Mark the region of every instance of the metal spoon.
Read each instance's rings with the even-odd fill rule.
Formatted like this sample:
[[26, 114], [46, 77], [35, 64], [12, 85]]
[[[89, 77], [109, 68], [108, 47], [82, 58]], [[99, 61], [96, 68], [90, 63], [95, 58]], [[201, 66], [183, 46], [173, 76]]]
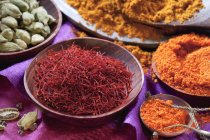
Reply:
[[174, 125], [166, 127], [164, 128], [167, 129], [177, 127], [184, 127], [192, 130], [197, 133], [197, 134], [207, 136], [205, 137], [210, 137], [210, 132], [203, 130], [194, 128], [187, 125], [179, 124], [175, 125]]
[[177, 22], [179, 21], [174, 21], [169, 23], [159, 22], [145, 22], [143, 23], [151, 26], [164, 28], [167, 27], [186, 27], [184, 28], [189, 27], [202, 28], [204, 29], [209, 28], [210, 30], [210, 1], [208, 0], [202, 0], [202, 2], [204, 6], [204, 8], [199, 11], [199, 12], [195, 14], [196, 15], [183, 23]]
[[191, 119], [194, 123], [196, 128], [195, 128], [182, 124], [173, 125], [165, 128], [166, 129], [170, 128], [177, 127], [181, 126], [192, 130], [196, 132], [198, 135], [199, 133], [200, 138], [204, 140], [208, 140], [207, 136], [208, 137], [210, 138], [210, 132], [203, 130], [202, 131], [198, 123], [198, 122], [195, 117], [195, 114], [198, 112], [205, 112], [210, 110], [210, 108], [193, 108], [184, 106], [172, 105], [171, 106], [171, 107], [180, 109], [187, 110], [189, 113], [189, 115]]

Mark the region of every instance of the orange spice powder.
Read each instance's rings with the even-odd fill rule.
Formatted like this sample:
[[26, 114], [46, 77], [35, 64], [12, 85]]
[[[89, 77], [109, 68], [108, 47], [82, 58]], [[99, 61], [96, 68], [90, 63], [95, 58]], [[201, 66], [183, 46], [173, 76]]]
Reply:
[[163, 101], [165, 100], [155, 99], [149, 99], [143, 104], [141, 109], [140, 112], [141, 117], [145, 124], [146, 124], [151, 128], [152, 128], [158, 132], [175, 132], [179, 131], [183, 129], [183, 127], [176, 127], [168, 129], [163, 129], [166, 127], [177, 124], [187, 124], [187, 112], [183, 110], [170, 107], [171, 106], [168, 106], [173, 104], [173, 101], [171, 100]]
[[153, 60], [156, 64], [157, 71], [160, 75], [161, 79], [168, 84], [173, 87], [184, 91], [190, 94], [197, 95], [206, 96], [210, 96], [210, 38], [192, 33], [193, 34], [187, 34], [176, 37], [171, 39], [167, 42], [161, 44], [156, 51], [153, 56]]

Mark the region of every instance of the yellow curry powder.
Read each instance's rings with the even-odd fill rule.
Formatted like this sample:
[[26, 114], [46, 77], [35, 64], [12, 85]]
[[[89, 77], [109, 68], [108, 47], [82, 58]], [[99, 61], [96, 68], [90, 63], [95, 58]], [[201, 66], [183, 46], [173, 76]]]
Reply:
[[197, 95], [206, 96], [210, 96], [210, 38], [203, 36], [198, 35], [191, 33], [193, 34], [187, 34], [176, 37], [171, 39], [167, 42], [160, 44], [157, 50], [153, 55], [153, 60], [156, 64], [157, 71], [160, 75], [161, 79], [167, 83], [171, 86], [184, 91], [190, 94]]
[[123, 13], [133, 20], [141, 22], [159, 22], [163, 21], [167, 23], [174, 21], [178, 21], [182, 23], [186, 20], [190, 18], [203, 7], [202, 0], [126, 0], [125, 4], [123, 6]]
[[101, 30], [109, 34], [116, 32], [121, 36], [136, 37], [143, 39], [152, 39], [159, 40], [164, 34], [171, 33], [166, 29], [162, 30], [139, 23], [138, 21], [162, 21], [169, 22], [175, 20], [183, 21], [193, 16], [195, 12], [196, 12], [203, 7], [201, 0], [66, 0], [68, 4], [77, 9], [83, 18], [89, 22], [96, 25], [96, 28]]
[[68, 3], [72, 6], [76, 8], [83, 18], [93, 24], [95, 24], [97, 29], [100, 29], [105, 32], [109, 34], [113, 34], [111, 33], [116, 32], [120, 35], [123, 36], [134, 37], [138, 37], [143, 39], [147, 39], [149, 38], [158, 40], [159, 39], [163, 36], [162, 30], [147, 26], [142, 24], [136, 23], [128, 18], [127, 17], [126, 15], [122, 14], [123, 3], [122, 0], [67, 0]]

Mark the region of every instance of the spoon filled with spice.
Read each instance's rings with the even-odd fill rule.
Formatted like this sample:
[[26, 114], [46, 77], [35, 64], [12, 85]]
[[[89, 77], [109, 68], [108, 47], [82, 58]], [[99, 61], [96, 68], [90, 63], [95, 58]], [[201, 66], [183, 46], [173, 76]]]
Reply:
[[[128, 13], [127, 16], [132, 19], [140, 23], [146, 24], [152, 26], [161, 28], [172, 27], [182, 27], [186, 28], [186, 27], [203, 29], [208, 28], [210, 28], [210, 15], [207, 13], [210, 13], [210, 1], [208, 0], [190, 0], [186, 1], [182, 0], [162, 0], [158, 1], [148, 1], [135, 3], [131, 3], [127, 5], [125, 10], [123, 12]], [[140, 6], [141, 5], [143, 4], [144, 6]], [[137, 9], [138, 6], [139, 7], [141, 7]], [[135, 16], [138, 15], [140, 16]]]
[[148, 96], [146, 99], [143, 103], [140, 108], [140, 117], [143, 123], [150, 131], [156, 133], [153, 133], [153, 137], [157, 136], [157, 135], [165, 137], [174, 137], [184, 133], [187, 129], [181, 126], [182, 127], [176, 127], [165, 129], [167, 127], [175, 125], [182, 124], [189, 127], [192, 125], [192, 121], [187, 111], [182, 109], [178, 108], [171, 107], [171, 105], [177, 105], [191, 108], [189, 104], [183, 100], [175, 96], [170, 95], [166, 94], [156, 94], [158, 95]]

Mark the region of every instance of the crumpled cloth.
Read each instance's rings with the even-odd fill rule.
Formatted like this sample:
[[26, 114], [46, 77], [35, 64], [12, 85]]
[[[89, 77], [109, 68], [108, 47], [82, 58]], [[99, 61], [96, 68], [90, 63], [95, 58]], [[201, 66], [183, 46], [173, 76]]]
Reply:
[[[154, 83], [152, 80], [150, 75], [145, 75], [145, 81], [142, 89], [138, 97], [138, 100], [135, 106], [128, 112], [123, 116], [119, 116], [119, 119], [113, 121], [113, 122], [94, 128], [79, 128], [52, 118], [46, 116], [39, 111], [38, 127], [34, 132], [28, 131], [21, 137], [18, 133], [17, 120], [8, 123], [8, 125], [4, 131], [0, 132], [0, 140], [49, 140], [58, 140], [56, 139], [65, 140], [101, 140], [105, 140], [109, 139], [114, 140], [118, 139], [121, 140], [144, 140], [151, 139], [152, 134], [142, 123], [139, 117], [139, 110], [140, 106], [144, 100], [146, 92], [149, 91], [153, 94], [165, 93], [165, 94], [175, 92], [160, 83]], [[24, 72], [29, 65], [32, 59], [31, 59], [18, 63], [5, 69], [0, 72], [0, 108], [7, 107], [15, 107], [16, 104], [20, 102], [23, 103], [24, 110], [21, 112], [21, 116], [25, 113], [32, 111], [36, 109], [36, 107], [30, 99], [26, 95], [23, 84], [23, 78]], [[71, 23], [66, 21], [63, 24], [60, 30], [53, 43], [54, 44], [63, 40], [66, 40], [75, 37], [72, 30], [74, 28]], [[184, 134], [170, 139], [174, 140], [197, 140], [196, 134], [190, 131], [189, 131]], [[206, 130], [210, 130], [210, 124], [206, 124], [203, 128]]]

